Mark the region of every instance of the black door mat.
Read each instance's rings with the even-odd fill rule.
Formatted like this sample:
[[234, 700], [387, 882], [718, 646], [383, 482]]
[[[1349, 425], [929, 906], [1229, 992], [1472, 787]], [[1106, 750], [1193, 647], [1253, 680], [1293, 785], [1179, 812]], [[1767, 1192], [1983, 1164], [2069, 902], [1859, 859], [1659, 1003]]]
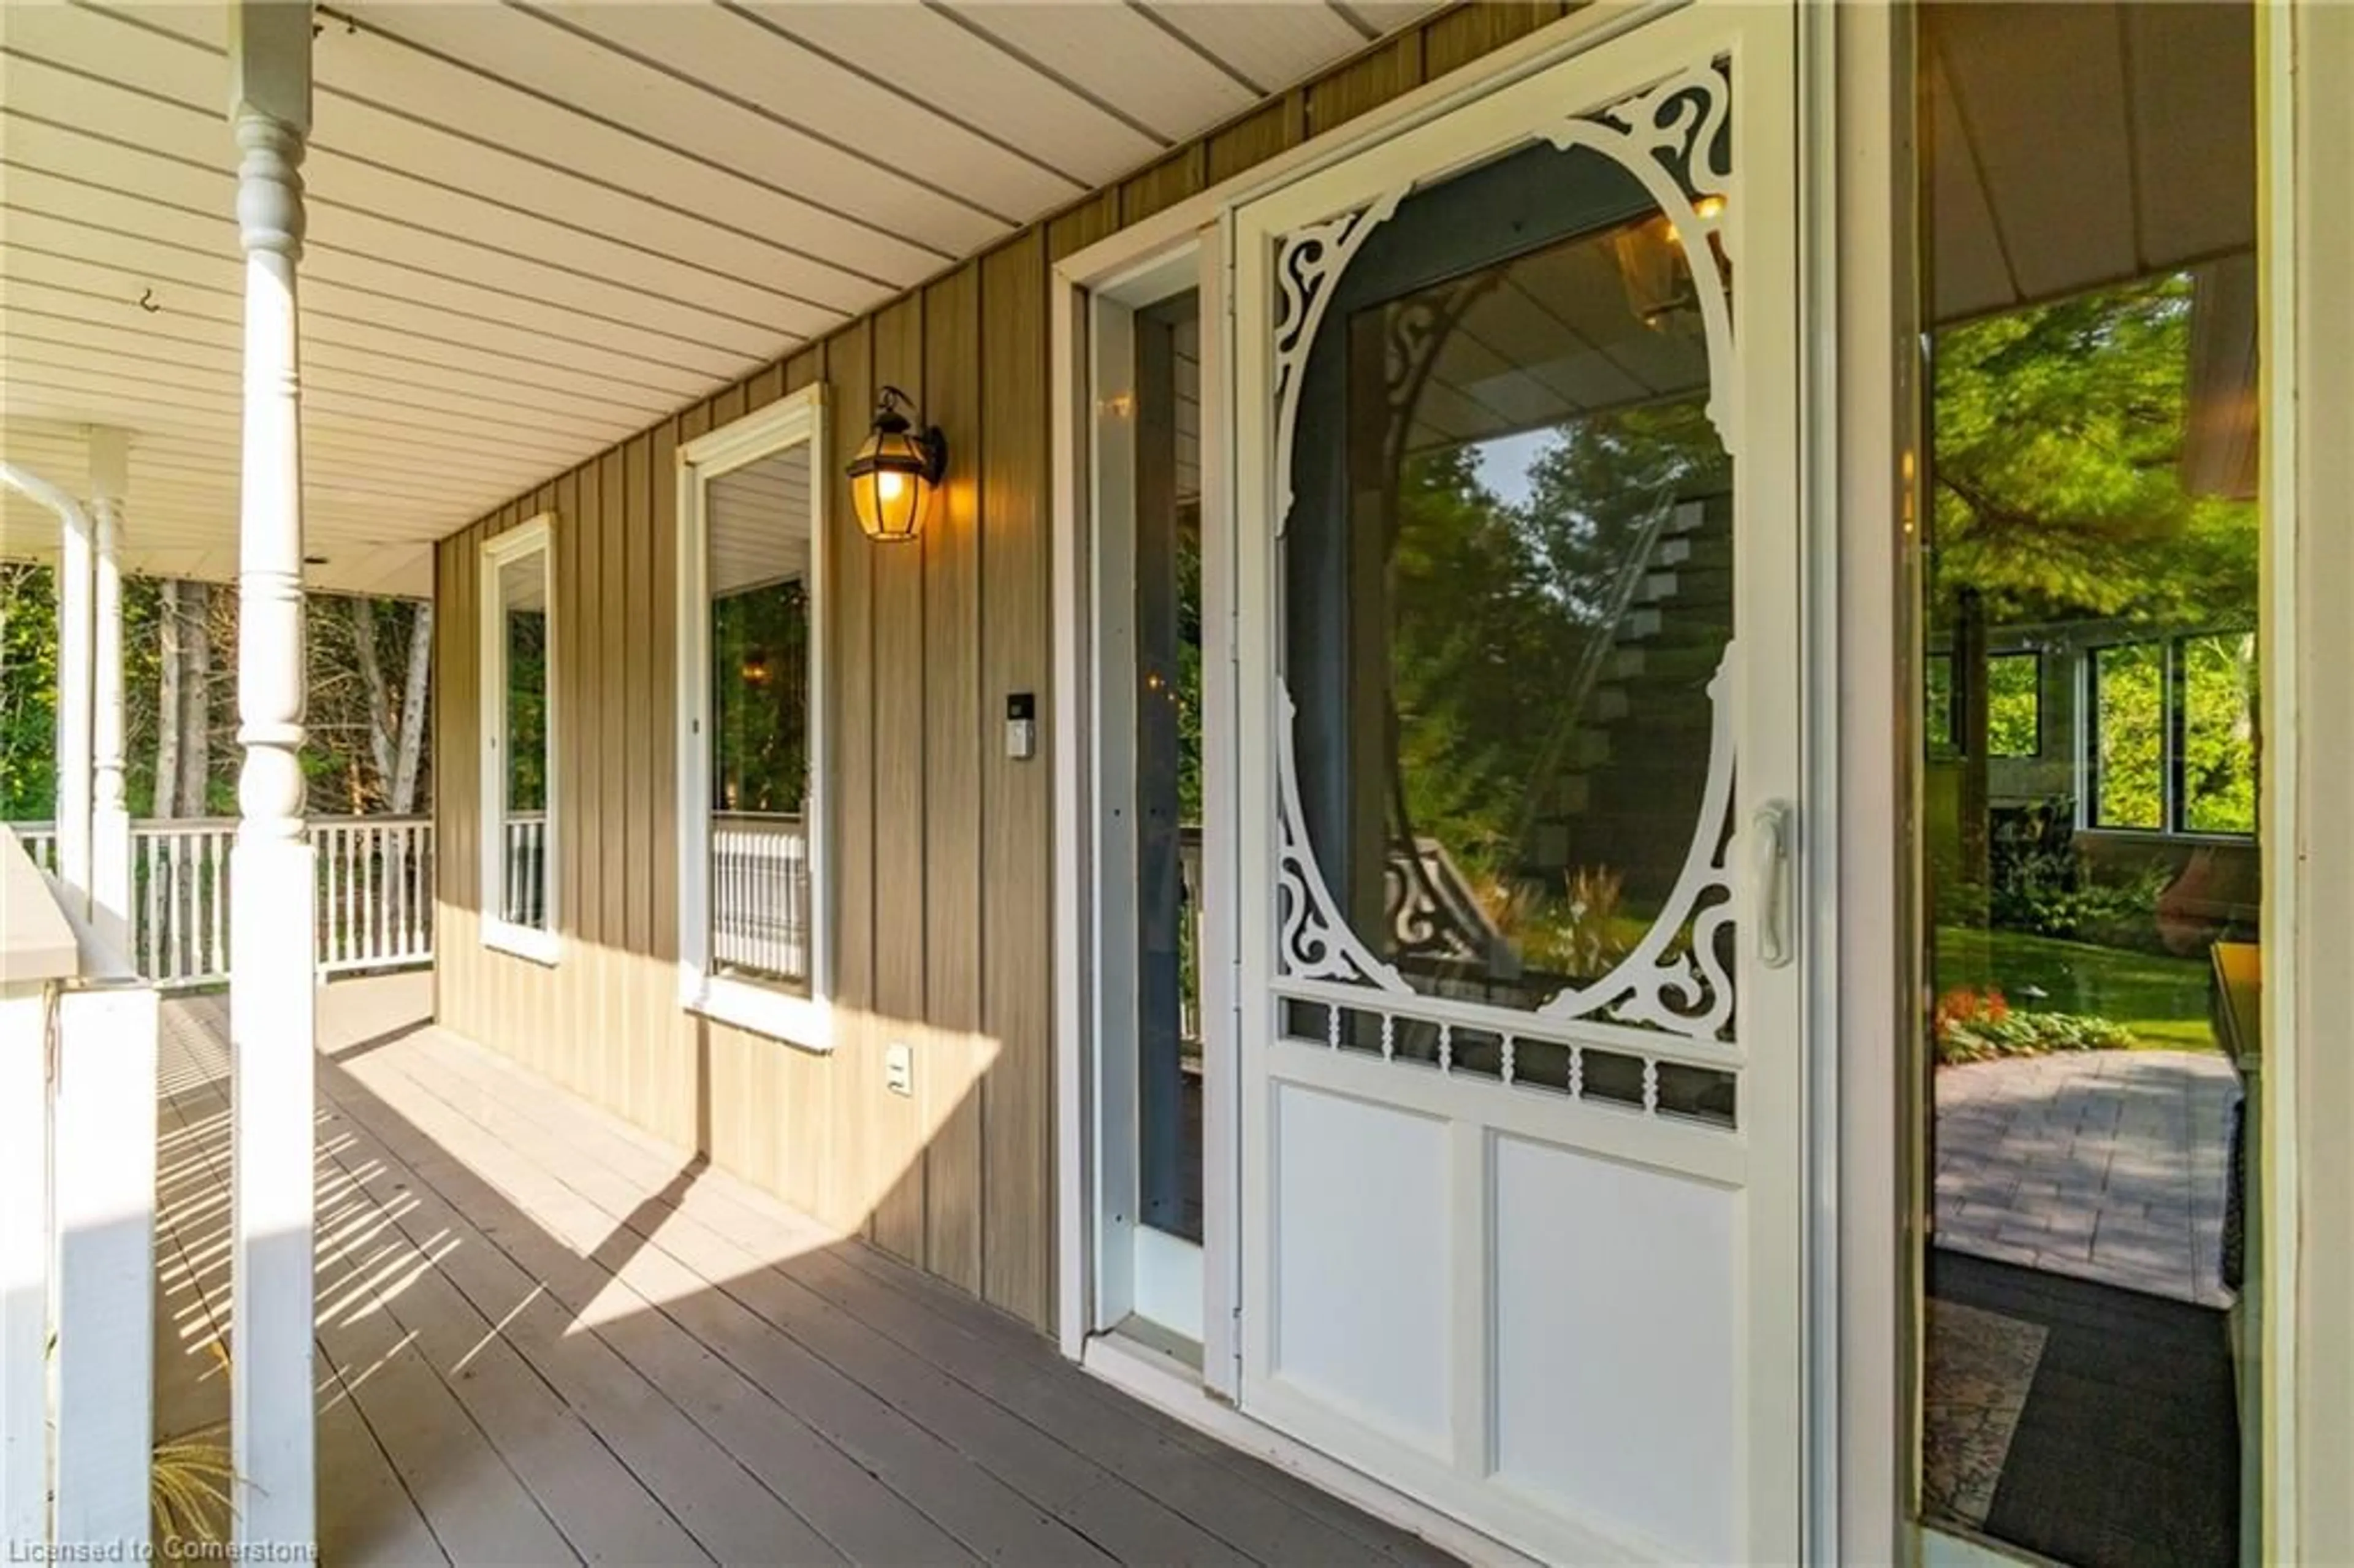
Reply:
[[2237, 1407], [2222, 1311], [1933, 1248], [1928, 1274], [1931, 1297], [2041, 1326], [2047, 1335], [1981, 1531], [1985, 1534], [2080, 1568], [2139, 1568], [2155, 1563], [2221, 1568], [2238, 1562], [2241, 1478]]

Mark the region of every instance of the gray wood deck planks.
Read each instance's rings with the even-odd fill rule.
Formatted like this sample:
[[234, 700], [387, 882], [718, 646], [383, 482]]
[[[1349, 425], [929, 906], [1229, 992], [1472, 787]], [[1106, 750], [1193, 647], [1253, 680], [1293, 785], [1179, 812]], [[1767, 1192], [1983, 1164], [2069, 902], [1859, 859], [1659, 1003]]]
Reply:
[[[519, 1066], [447, 1032], [429, 1028], [359, 1042], [320, 1061], [321, 1535], [330, 1562], [882, 1563], [1442, 1563], [1452, 1560], [1300, 1480], [1150, 1410], [1064, 1361], [1032, 1330], [585, 1105]], [[171, 1181], [157, 1245], [174, 1280], [157, 1312], [193, 1348], [227, 1319], [225, 1010], [212, 998], [167, 1005], [186, 1038], [161, 1118]], [[184, 1423], [225, 1402], [226, 1381], [195, 1364], [170, 1368], [171, 1410]]]
[[[896, 1421], [912, 1422], [1036, 1503], [1112, 1557], [1174, 1563], [1246, 1562], [1244, 1555], [1137, 1488], [1122, 1484], [1079, 1453], [884, 1337], [770, 1264], [780, 1247], [745, 1245], [663, 1201], [660, 1168], [622, 1174], [635, 1150], [609, 1147], [596, 1159], [574, 1160], [565, 1173], [567, 1183], [601, 1192], [608, 1212], [622, 1215], [631, 1234], [787, 1337], [804, 1359], [762, 1381], [774, 1389], [797, 1372], [804, 1385], [812, 1365], [822, 1365], [847, 1380]], [[540, 1127], [533, 1147], [581, 1149], [593, 1132]], [[464, 1073], [463, 1056], [420, 1039], [422, 1052], [435, 1068]], [[795, 1409], [809, 1410], [841, 1392], [822, 1376], [810, 1399], [789, 1397]], [[800, 1253], [803, 1241], [789, 1233], [779, 1240], [782, 1252]], [[853, 1436], [843, 1439], [863, 1458], [875, 1461]], [[774, 1356], [776, 1347], [763, 1344], [752, 1351]], [[511, 1138], [521, 1129], [502, 1122]]]
[[[1290, 1476], [1150, 1409], [1066, 1364], [1030, 1329], [867, 1247], [827, 1245], [823, 1231], [724, 1172], [702, 1171], [691, 1184], [657, 1182], [675, 1171], [676, 1154], [577, 1100], [552, 1093], [519, 1066], [444, 1031], [429, 1031], [417, 1037], [418, 1055], [438, 1070], [408, 1069], [422, 1089], [448, 1091], [442, 1076], [469, 1085], [462, 1093], [499, 1106], [503, 1132], [534, 1121], [576, 1157], [567, 1166], [568, 1182], [605, 1189], [610, 1212], [631, 1216], [635, 1230], [674, 1246], [717, 1245], [735, 1254], [707, 1272], [733, 1294], [747, 1295], [761, 1274], [785, 1277], [836, 1308], [889, 1355], [931, 1363], [1083, 1453], [1120, 1492], [1153, 1491], [1156, 1510], [1186, 1513], [1244, 1553], [1273, 1563], [1383, 1558], [1420, 1564], [1450, 1563], [1446, 1555]], [[1186, 1548], [1182, 1536], [1157, 1542], [1155, 1561], [1180, 1561]], [[639, 1186], [612, 1186], [616, 1171], [632, 1173]]]

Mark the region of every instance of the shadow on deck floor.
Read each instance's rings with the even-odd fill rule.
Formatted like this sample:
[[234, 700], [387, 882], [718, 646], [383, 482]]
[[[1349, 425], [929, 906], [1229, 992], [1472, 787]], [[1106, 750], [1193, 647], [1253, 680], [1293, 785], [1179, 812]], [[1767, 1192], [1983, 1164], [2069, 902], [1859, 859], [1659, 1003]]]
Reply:
[[[318, 1112], [319, 1504], [322, 1552], [328, 1563], [1438, 1563], [1446, 1555], [1304, 1483], [1137, 1404], [1064, 1361], [1034, 1332], [607, 1117], [483, 1048], [424, 1022], [429, 976], [339, 983], [323, 995]], [[172, 1436], [227, 1418], [228, 1148], [226, 999], [198, 996], [164, 1006], [157, 1423]]]

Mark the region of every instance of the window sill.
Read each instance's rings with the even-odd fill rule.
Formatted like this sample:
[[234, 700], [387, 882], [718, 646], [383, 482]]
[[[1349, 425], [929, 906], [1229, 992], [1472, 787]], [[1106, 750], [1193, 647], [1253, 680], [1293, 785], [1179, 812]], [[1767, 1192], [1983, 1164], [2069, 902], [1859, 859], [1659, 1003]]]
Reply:
[[2179, 843], [2200, 845], [2254, 847], [2258, 842], [2256, 834], [2205, 830], [2172, 830], [2154, 828], [2110, 826], [2088, 823], [2074, 830], [2078, 837], [2112, 838], [2152, 844]]
[[483, 946], [551, 968], [558, 963], [561, 955], [562, 940], [555, 932], [484, 916], [480, 937]]
[[686, 1011], [757, 1033], [815, 1054], [829, 1054], [834, 1050], [831, 1006], [821, 998], [790, 994], [722, 977], [707, 976], [690, 967], [682, 966], [680, 976], [680, 1003]]

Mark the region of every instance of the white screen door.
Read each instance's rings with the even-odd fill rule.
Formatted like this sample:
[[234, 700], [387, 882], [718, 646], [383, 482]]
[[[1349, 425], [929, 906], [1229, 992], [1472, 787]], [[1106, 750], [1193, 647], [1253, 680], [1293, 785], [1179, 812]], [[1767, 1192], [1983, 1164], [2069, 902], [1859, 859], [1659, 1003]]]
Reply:
[[1791, 1561], [1801, 1515], [1800, 930], [1792, 857], [1800, 814], [1794, 16], [1763, 5], [1687, 9], [1648, 23], [1242, 207], [1235, 219], [1239, 769], [1244, 1405], [1257, 1415], [1553, 1560]]

